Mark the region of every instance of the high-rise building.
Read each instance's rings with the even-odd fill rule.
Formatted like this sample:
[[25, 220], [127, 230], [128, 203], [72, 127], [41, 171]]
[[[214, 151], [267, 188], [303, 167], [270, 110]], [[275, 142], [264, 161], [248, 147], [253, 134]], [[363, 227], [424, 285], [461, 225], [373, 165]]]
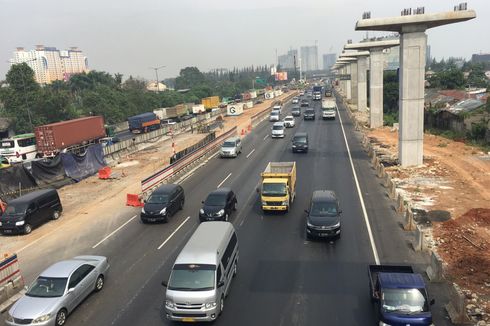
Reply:
[[316, 46], [304, 46], [300, 48], [301, 64], [301, 68], [303, 72], [309, 71], [313, 71], [318, 70], [318, 47]]
[[328, 54], [324, 54], [323, 57], [323, 70], [328, 70], [335, 64], [336, 60], [336, 54], [334, 53], [330, 53]]
[[297, 67], [298, 57], [298, 51], [292, 49], [287, 52], [287, 54], [278, 56], [278, 65], [283, 69], [289, 69], [291, 70], [295, 68], [295, 63]]
[[32, 68], [35, 74], [35, 78], [38, 83], [44, 84], [48, 84], [56, 80], [68, 80], [71, 75], [89, 71], [87, 57], [76, 47], [72, 47], [67, 50], [59, 50], [54, 47], [46, 47], [42, 45], [37, 45], [35, 50], [26, 51], [23, 47], [18, 47], [13, 55], [13, 59], [10, 61], [11, 65], [25, 62]]
[[472, 62], [477, 63], [490, 63], [490, 53], [481, 53], [479, 54], [473, 54], [471, 60]]

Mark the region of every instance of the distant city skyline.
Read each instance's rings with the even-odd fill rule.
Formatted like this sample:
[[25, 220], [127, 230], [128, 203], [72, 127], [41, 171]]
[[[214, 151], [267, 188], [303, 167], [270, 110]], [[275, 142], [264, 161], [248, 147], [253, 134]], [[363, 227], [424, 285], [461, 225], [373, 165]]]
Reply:
[[[61, 50], [76, 45], [90, 57], [90, 68], [112, 74], [121, 73], [126, 79], [130, 76], [154, 79], [154, 71], [148, 67], [167, 66], [159, 72], [161, 79], [177, 76], [180, 70], [188, 66], [196, 66], [203, 72], [218, 67], [228, 68], [277, 63], [276, 52], [287, 53], [290, 47], [297, 49], [305, 45], [313, 45], [318, 41], [318, 55], [334, 52], [339, 53], [348, 39], [359, 42], [367, 33], [355, 31], [354, 27], [364, 11], [370, 11], [373, 18], [399, 16], [402, 9], [419, 5], [399, 0], [373, 0], [368, 3], [361, 3], [357, 0], [332, 1], [316, 0], [305, 0], [299, 3], [295, 0], [249, 0], [245, 1], [213, 0], [181, 0], [172, 2], [164, 1], [142, 0], [137, 2], [125, 0], [110, 0], [104, 1], [86, 0], [83, 4], [50, 0], [0, 0], [0, 59], [0, 79], [4, 79], [9, 67], [8, 61], [17, 47], [33, 48], [37, 44], [54, 45]], [[432, 29], [427, 32], [432, 56], [437, 59], [452, 57], [462, 57], [470, 61], [472, 54], [490, 53], [490, 44], [478, 36], [490, 29], [490, 7], [487, 0], [468, 0], [468, 8], [476, 10], [477, 18], [471, 21]], [[424, 4], [426, 13], [452, 11], [455, 4], [445, 1], [432, 1]], [[381, 32], [369, 32], [369, 37], [386, 35]], [[277, 32], [269, 33], [272, 26]]]

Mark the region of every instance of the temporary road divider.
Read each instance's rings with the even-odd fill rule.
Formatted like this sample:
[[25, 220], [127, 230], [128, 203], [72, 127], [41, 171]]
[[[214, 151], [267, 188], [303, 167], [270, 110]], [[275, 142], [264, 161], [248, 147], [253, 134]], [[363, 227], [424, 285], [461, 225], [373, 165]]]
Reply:
[[126, 205], [128, 206], [137, 207], [141, 207], [143, 206], [143, 202], [142, 204], [139, 194], [127, 194], [127, 200]]
[[109, 179], [111, 175], [112, 171], [110, 167], [108, 166], [105, 167], [101, 169], [99, 169], [98, 174], [99, 179]]

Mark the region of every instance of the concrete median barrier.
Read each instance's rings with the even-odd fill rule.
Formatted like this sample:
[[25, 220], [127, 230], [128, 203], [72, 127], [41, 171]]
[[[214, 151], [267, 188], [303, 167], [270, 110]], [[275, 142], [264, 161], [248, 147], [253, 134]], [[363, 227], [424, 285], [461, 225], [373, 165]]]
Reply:
[[433, 251], [431, 253], [431, 260], [430, 264], [427, 269], [426, 272], [431, 282], [441, 282], [444, 280], [443, 277], [443, 261], [439, 254]]
[[466, 314], [466, 298], [464, 294], [458, 285], [453, 283], [450, 289], [450, 301], [445, 307], [448, 314], [452, 323], [457, 324], [465, 324], [469, 322], [469, 318]]
[[428, 246], [427, 235], [429, 231], [427, 228], [419, 225], [418, 224], [415, 228], [415, 239], [413, 243], [413, 247], [415, 251], [425, 251], [429, 250]]

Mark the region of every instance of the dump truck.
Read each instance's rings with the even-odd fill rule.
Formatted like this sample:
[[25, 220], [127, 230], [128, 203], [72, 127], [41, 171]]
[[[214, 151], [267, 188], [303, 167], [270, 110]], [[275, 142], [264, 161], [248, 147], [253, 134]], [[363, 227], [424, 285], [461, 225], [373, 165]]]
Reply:
[[135, 133], [140, 133], [152, 131], [160, 128], [160, 120], [155, 113], [151, 112], [146, 112], [148, 113], [144, 113], [127, 118], [130, 132]]
[[430, 306], [434, 304], [434, 300], [429, 300], [424, 280], [421, 274], [414, 273], [413, 268], [409, 266], [383, 265], [369, 265], [368, 272], [371, 296], [371, 301], [375, 306], [379, 320], [379, 325], [420, 325], [427, 326], [432, 325], [432, 318]]
[[211, 111], [211, 109], [216, 108], [218, 107], [220, 103], [220, 99], [219, 96], [214, 96], [210, 97], [204, 98], [202, 100], [202, 103], [207, 111]]
[[260, 191], [261, 199], [261, 204], [263, 211], [288, 211], [295, 198], [296, 176], [296, 162], [269, 162], [264, 171], [261, 173], [262, 183]]
[[104, 120], [102, 116], [91, 116], [39, 126], [35, 127], [34, 133], [36, 139], [37, 157], [51, 157], [64, 150], [74, 150], [95, 142], [102, 138], [106, 137], [106, 132], [104, 124]]

